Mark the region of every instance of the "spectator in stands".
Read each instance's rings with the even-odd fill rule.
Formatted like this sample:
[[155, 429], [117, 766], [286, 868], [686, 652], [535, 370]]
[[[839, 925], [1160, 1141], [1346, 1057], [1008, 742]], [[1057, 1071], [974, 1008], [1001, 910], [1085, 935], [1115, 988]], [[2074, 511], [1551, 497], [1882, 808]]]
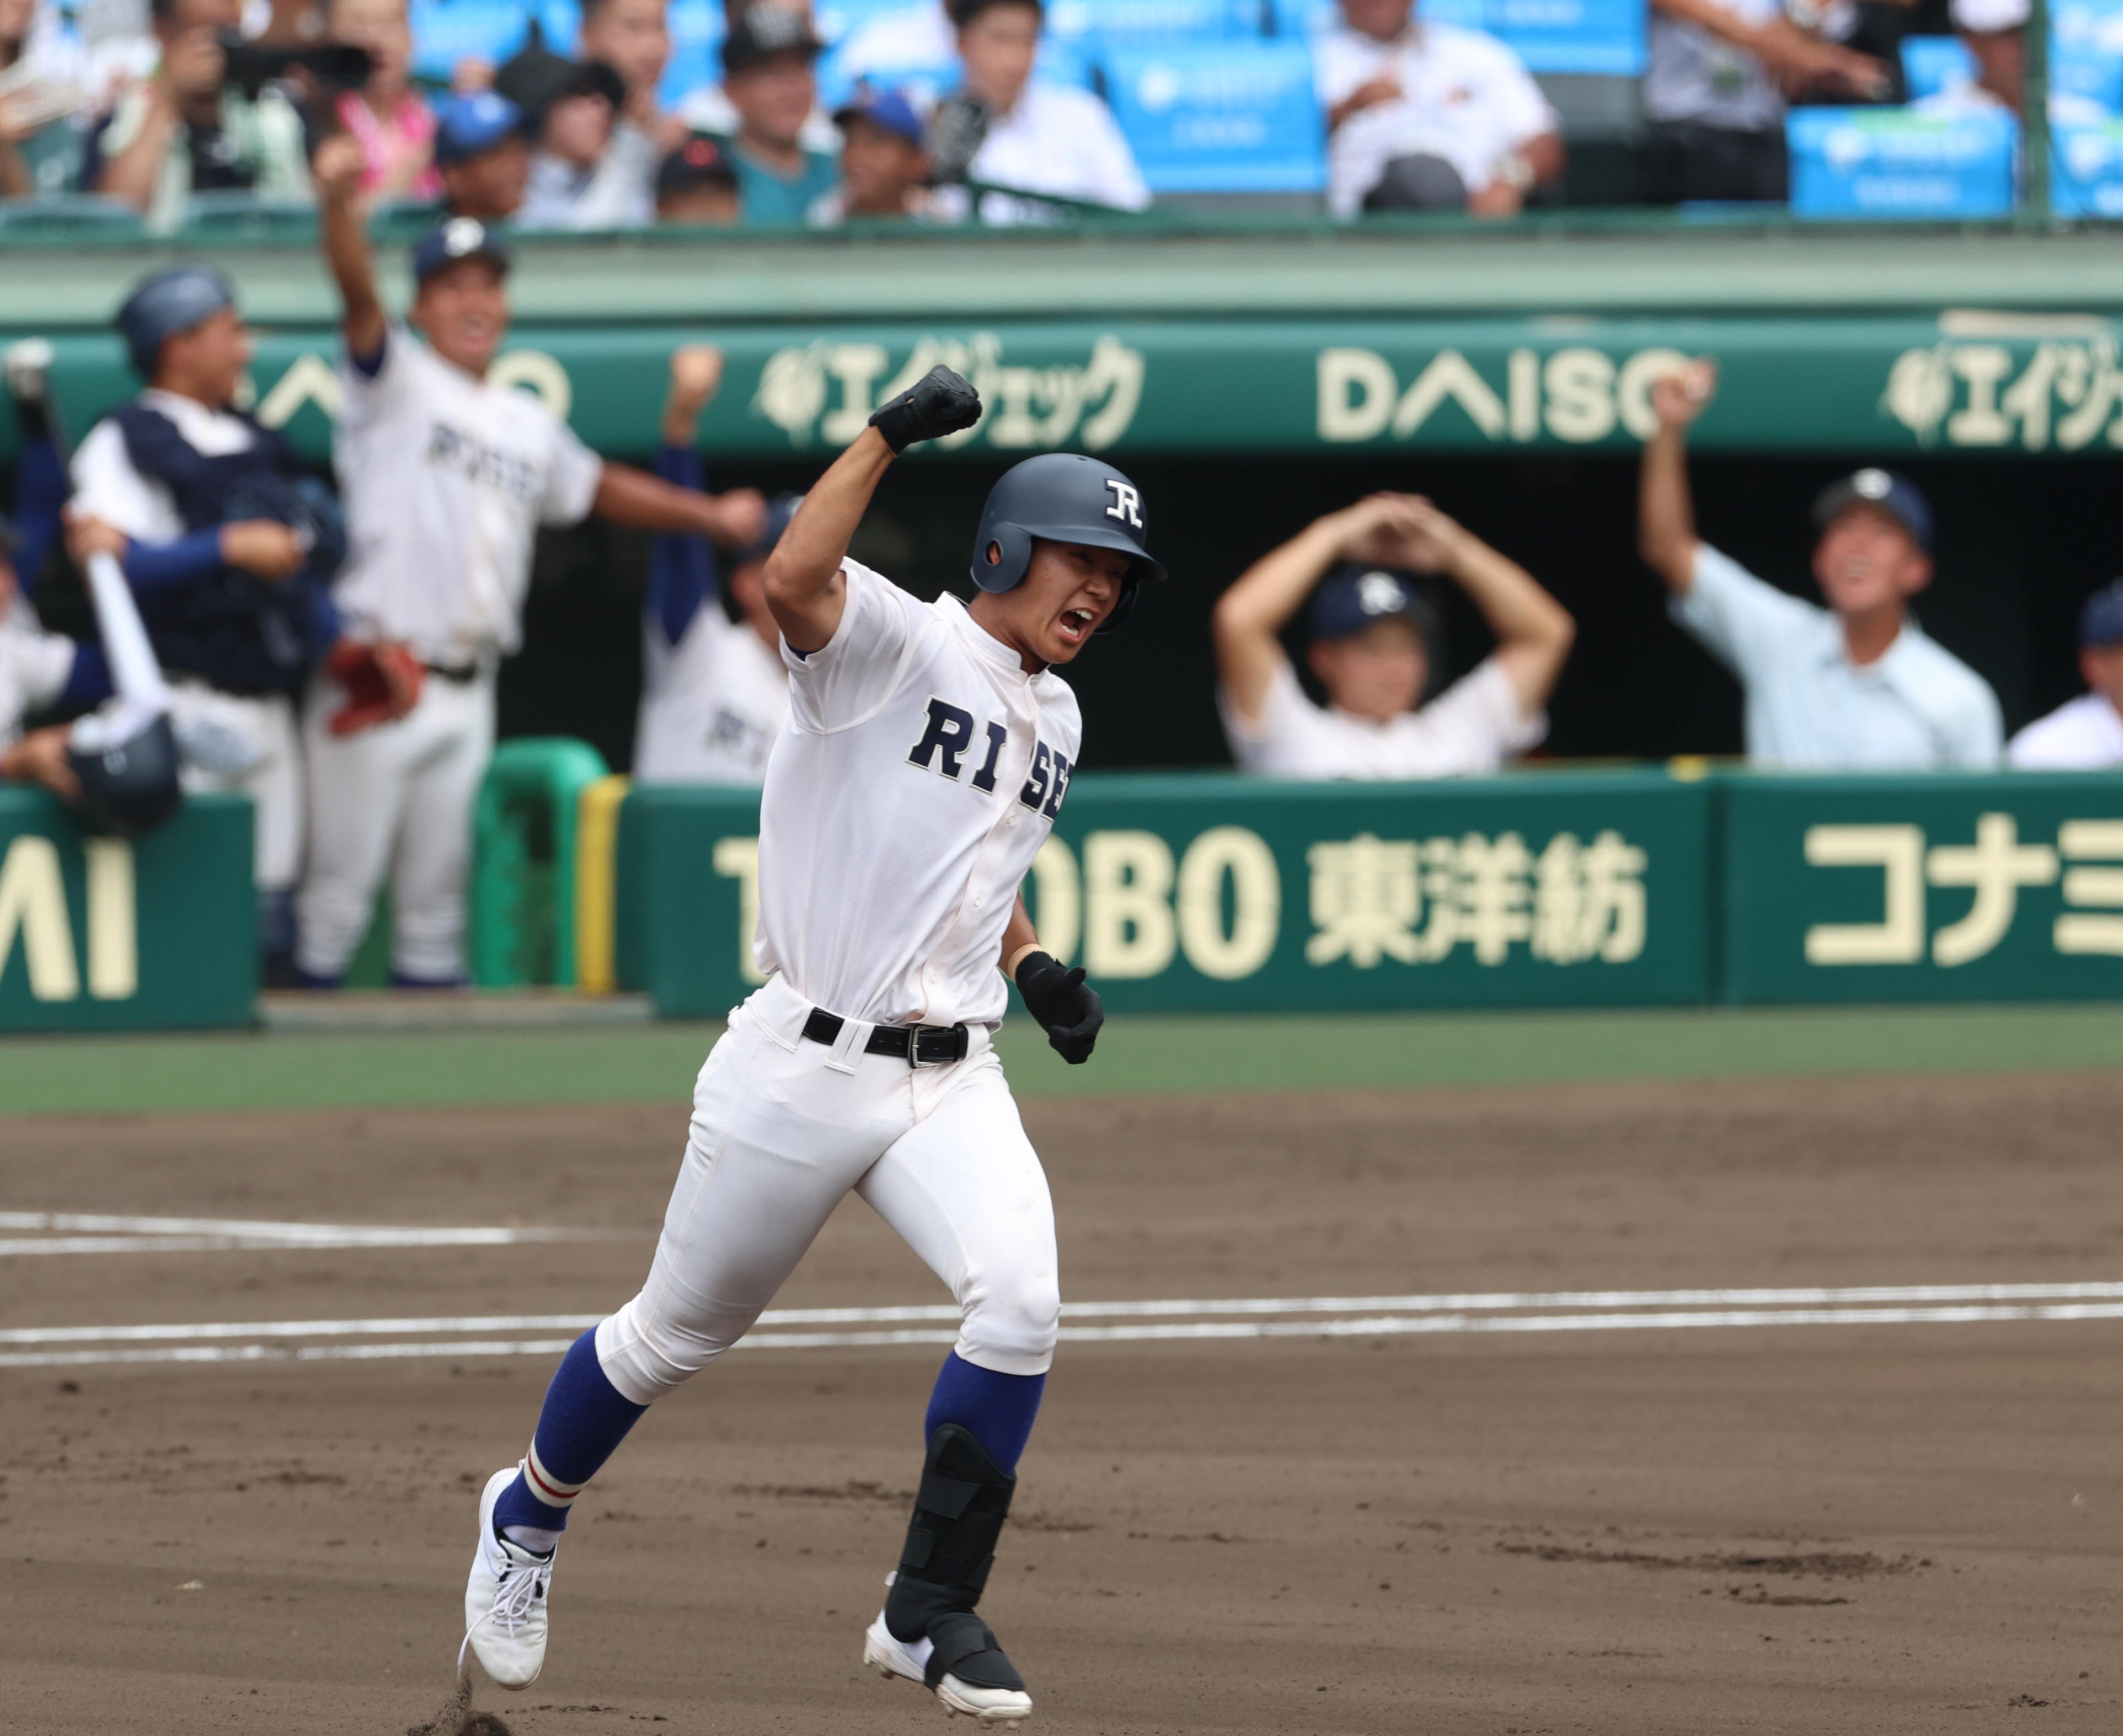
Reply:
[[63, 27], [56, 7], [40, 0], [0, 0], [0, 198], [21, 198], [67, 190], [76, 179], [85, 141], [85, 115], [91, 97], [85, 62], [78, 44]]
[[1507, 216], [1520, 211], [1530, 191], [1560, 175], [1565, 157], [1558, 117], [1514, 52], [1487, 33], [1414, 18], [1412, 0], [1341, 0], [1342, 23], [1318, 43], [1315, 77], [1330, 131], [1329, 207], [1336, 217], [1352, 218], [1361, 209], [1461, 209], [1479, 216]]
[[[666, 534], [655, 538], [644, 617], [644, 671], [633, 768], [636, 781], [758, 787], [788, 709], [788, 679], [781, 658], [780, 631], [766, 604], [763, 570], [801, 498], [785, 494], [768, 505], [757, 536], [732, 554], [719, 579], [715, 551], [702, 536]], [[673, 353], [656, 470], [665, 481], [697, 492], [705, 487], [697, 447], [697, 421], [720, 383], [724, 357], [710, 346], [689, 344]]]
[[330, 40], [363, 48], [371, 58], [370, 76], [360, 91], [339, 92], [332, 102], [340, 125], [360, 143], [366, 164], [361, 190], [371, 200], [433, 199], [441, 194], [442, 184], [432, 161], [437, 119], [428, 101], [410, 84], [413, 42], [406, 0], [332, 0], [326, 17]]
[[834, 190], [839, 176], [835, 158], [804, 143], [805, 124], [817, 103], [814, 63], [823, 46], [804, 12], [778, 5], [755, 4], [741, 12], [732, 21], [722, 49], [724, 92], [738, 118], [729, 152], [740, 187], [743, 222], [747, 226], [799, 224], [813, 203]]
[[626, 90], [616, 124], [618, 129], [635, 129], [650, 141], [654, 156], [667, 152], [682, 140], [685, 125], [660, 108], [659, 91], [673, 46], [667, 15], [668, 0], [583, 0], [578, 52], [580, 58], [606, 63], [618, 75]]
[[2123, 579], [2119, 578], [2088, 598], [2079, 620], [2079, 668], [2089, 690], [2025, 728], [2012, 738], [2007, 750], [2007, 760], [2013, 768], [2029, 770], [2088, 770], [2123, 768]]
[[574, 61], [534, 45], [523, 50], [499, 69], [494, 88], [521, 109], [534, 144], [519, 221], [527, 227], [583, 231], [644, 227], [654, 222], [654, 179], [658, 161], [656, 144], [648, 133], [619, 120], [627, 90], [617, 72], [600, 60]]
[[522, 112], [514, 103], [492, 90], [477, 90], [444, 98], [438, 106], [433, 157], [448, 214], [496, 223], [513, 218], [524, 204], [531, 159]]
[[1787, 94], [1879, 100], [1891, 88], [1889, 69], [1876, 59], [1816, 38], [1787, 17], [1782, 0], [1652, 0], [1648, 68], [1643, 86], [1643, 105], [1651, 127], [1644, 157], [1647, 195], [1656, 203], [1748, 201], [1783, 203], [1788, 198], [1789, 170], [1784, 124]]
[[2030, 16], [2029, 0], [1951, 0], [1950, 15], [1956, 32], [1975, 60], [1978, 70], [1977, 86], [2017, 114], [2023, 112], [2025, 92], [2025, 30]]
[[[1419, 496], [1377, 494], [1322, 519], [1256, 563], [1218, 598], [1212, 620], [1221, 714], [1234, 757], [1245, 771], [1280, 778], [1413, 779], [1486, 773], [1538, 743], [1547, 730], [1544, 707], [1559, 676], [1575, 634], [1572, 618], [1526, 572]], [[1496, 634], [1497, 649], [1428, 704], [1421, 704], [1432, 672], [1436, 624], [1413, 574], [1446, 573], [1466, 592]], [[1327, 706], [1315, 705], [1303, 691], [1278, 636], [1309, 596], [1311, 599], [1309, 667], [1326, 692]]]
[[120, 330], [147, 390], [92, 428], [75, 452], [68, 543], [77, 564], [105, 551], [120, 561], [173, 692], [173, 718], [182, 729], [203, 718], [235, 746], [225, 763], [188, 767], [186, 788], [232, 789], [250, 795], [255, 807], [255, 861], [269, 970], [284, 977], [293, 950], [292, 895], [299, 864], [304, 805], [293, 700], [339, 629], [323, 583], [341, 537], [335, 509], [285, 442], [234, 405], [253, 350], [227, 279], [206, 266], [179, 265], [157, 271], [137, 286], [119, 311]]
[[82, 171], [84, 185], [139, 209], [151, 230], [166, 232], [180, 226], [193, 193], [228, 190], [287, 197], [306, 194], [309, 189], [303, 118], [284, 91], [269, 84], [254, 100], [225, 82], [225, 61], [218, 35], [238, 28], [241, 0], [154, 0], [154, 30], [163, 57], [152, 77], [123, 96], [89, 136]]
[[812, 223], [828, 226], [850, 220], [926, 220], [931, 205], [927, 184], [931, 172], [921, 119], [903, 93], [858, 85], [851, 99], [833, 117], [842, 134], [840, 187], [814, 204], [808, 215]]
[[[954, 0], [957, 49], [963, 68], [963, 88], [941, 103], [934, 123], [940, 139], [953, 139], [947, 151], [940, 143], [936, 167], [942, 175], [961, 172], [976, 181], [1123, 211], [1147, 208], [1151, 199], [1126, 139], [1103, 101], [1086, 90], [1041, 81], [1035, 77], [1038, 43], [1045, 14], [1038, 0]], [[994, 194], [982, 196], [979, 215], [990, 222], [1052, 221], [1057, 207]], [[963, 195], [940, 199], [940, 208], [949, 216], [964, 210]]]
[[[703, 84], [687, 93], [676, 106], [679, 121], [695, 133], [705, 133], [725, 140], [735, 138], [742, 122], [724, 84], [719, 79]], [[805, 150], [829, 156], [837, 152], [841, 138], [829, 116], [815, 102], [799, 134], [799, 142]], [[723, 0], [725, 19], [731, 21], [747, 8], [749, 0]], [[769, 0], [769, 3], [787, 4], [787, 0]]]
[[738, 177], [721, 143], [707, 134], [695, 134], [665, 157], [658, 168], [655, 185], [656, 212], [658, 222], [674, 225], [729, 226], [741, 222], [742, 207]]
[[1821, 534], [1813, 554], [1812, 573], [1829, 606], [1825, 610], [1771, 586], [1696, 537], [1686, 462], [1687, 430], [1714, 396], [1716, 367], [1704, 358], [1656, 383], [1651, 396], [1659, 425], [1643, 451], [1640, 483], [1639, 553], [1669, 588], [1673, 618], [1735, 672], [1744, 687], [1746, 751], [1755, 765], [1789, 769], [1896, 770], [1993, 768], [2000, 758], [2002, 728], [1997, 699], [1981, 677], [1923, 633], [1910, 614], [1910, 601], [1933, 578], [1931, 509], [1908, 480], [1877, 469], [1863, 470], [1823, 491], [1813, 511]]

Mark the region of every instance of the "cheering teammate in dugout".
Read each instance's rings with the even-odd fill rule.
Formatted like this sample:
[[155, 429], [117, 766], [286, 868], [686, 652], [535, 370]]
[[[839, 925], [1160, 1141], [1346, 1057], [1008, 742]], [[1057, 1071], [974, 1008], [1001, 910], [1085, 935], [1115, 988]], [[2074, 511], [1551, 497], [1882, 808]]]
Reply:
[[358, 194], [363, 161], [357, 140], [339, 134], [320, 146], [312, 171], [321, 195], [323, 250], [344, 304], [344, 410], [335, 442], [350, 549], [334, 593], [348, 634], [310, 695], [302, 739], [313, 800], [295, 962], [304, 981], [324, 988], [338, 983], [367, 929], [386, 871], [392, 877], [395, 980], [405, 986], [453, 986], [465, 980], [465, 901], [474, 802], [494, 739], [495, 676], [501, 658], [516, 651], [537, 528], [597, 516], [649, 531], [696, 534], [737, 547], [753, 541], [766, 520], [763, 498], [751, 489], [710, 496], [597, 456], [536, 399], [485, 377], [508, 326], [508, 252], [477, 219], [448, 218], [416, 246], [410, 322], [424, 344], [389, 321], [378, 297]]
[[[1212, 615], [1221, 711], [1235, 760], [1248, 773], [1286, 779], [1422, 779], [1488, 773], [1540, 742], [1547, 730], [1544, 708], [1560, 676], [1575, 635], [1572, 618], [1529, 573], [1421, 497], [1380, 493], [1323, 517], [1251, 566], [1219, 599]], [[1432, 669], [1438, 625], [1414, 575], [1446, 573], [1470, 597], [1497, 639], [1497, 649], [1471, 672], [1418, 709]], [[1326, 692], [1327, 706], [1315, 705], [1303, 691], [1278, 636], [1310, 595], [1310, 669]]]
[[1086, 1060], [1104, 1017], [1097, 994], [1041, 948], [1019, 891], [1066, 793], [1081, 735], [1076, 700], [1053, 670], [1119, 624], [1158, 565], [1146, 552], [1143, 503], [1133, 483], [1100, 460], [1062, 453], [1036, 456], [1009, 470], [990, 493], [972, 549], [973, 599], [923, 604], [846, 554], [880, 478], [906, 447], [973, 425], [981, 405], [968, 383], [942, 367], [885, 405], [804, 498], [767, 562], [764, 582], [789, 674], [790, 709], [767, 764], [762, 805], [756, 960], [768, 980], [736, 1010], [696, 1082], [689, 1142], [650, 1273], [640, 1294], [570, 1348], [551, 1386], [527, 1457], [485, 1484], [466, 1600], [466, 1643], [498, 1684], [526, 1687], [543, 1664], [554, 1556], [571, 1506], [645, 1408], [736, 1343], [771, 1301], [842, 1196], [852, 1187], [949, 1286], [963, 1317], [926, 1410], [925, 1461], [902, 1555], [863, 1647], [869, 1666], [927, 1686], [948, 1707], [991, 1724], [1019, 1720], [1033, 1708], [1023, 1680], [977, 1613], [1059, 1331], [1052, 1205], [990, 1037], [1005, 1010], [1007, 976], [1066, 1062]]

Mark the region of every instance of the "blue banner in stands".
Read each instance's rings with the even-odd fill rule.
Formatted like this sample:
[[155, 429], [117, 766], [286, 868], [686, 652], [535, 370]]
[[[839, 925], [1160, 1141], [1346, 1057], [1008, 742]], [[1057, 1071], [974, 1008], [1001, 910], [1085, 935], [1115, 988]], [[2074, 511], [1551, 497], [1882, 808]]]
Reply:
[[1105, 58], [1109, 102], [1150, 187], [1155, 192], [1317, 192], [1324, 185], [1324, 127], [1314, 87], [1310, 53], [1301, 42], [1174, 43], [1162, 49], [1110, 52]]
[[2013, 209], [2018, 131], [2017, 119], [2001, 109], [1929, 113], [1890, 108], [1809, 108], [1795, 110], [1787, 118], [1792, 166], [1791, 209], [1798, 216], [1833, 218], [1977, 218], [2007, 215]]
[[2053, 129], [2051, 145], [2051, 202], [2056, 216], [2123, 218], [2123, 119], [2111, 119], [2095, 125], [2060, 126]]
[[[2049, 87], [2053, 98], [2079, 99], [2112, 115], [2123, 108], [2123, 0], [2052, 0]], [[2059, 116], [2076, 121], [2079, 116]]]

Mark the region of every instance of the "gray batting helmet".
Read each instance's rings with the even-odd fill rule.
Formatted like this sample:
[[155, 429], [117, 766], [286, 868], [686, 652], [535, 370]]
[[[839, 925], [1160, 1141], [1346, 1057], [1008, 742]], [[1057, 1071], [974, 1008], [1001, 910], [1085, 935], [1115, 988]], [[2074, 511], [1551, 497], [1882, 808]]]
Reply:
[[145, 377], [153, 373], [163, 341], [192, 329], [217, 312], [235, 304], [234, 291], [220, 271], [205, 265], [182, 264], [156, 271], [136, 286], [120, 308], [115, 320], [135, 369]]
[[1096, 632], [1111, 632], [1130, 611], [1142, 577], [1163, 578], [1166, 569], [1146, 553], [1146, 524], [1141, 491], [1126, 475], [1102, 461], [1079, 454], [1047, 453], [1019, 462], [996, 481], [987, 501], [974, 546], [971, 575], [977, 587], [991, 592], [1008, 592], [1022, 582], [1029, 567], [1035, 538], [1117, 550], [1132, 558], [1121, 597]]

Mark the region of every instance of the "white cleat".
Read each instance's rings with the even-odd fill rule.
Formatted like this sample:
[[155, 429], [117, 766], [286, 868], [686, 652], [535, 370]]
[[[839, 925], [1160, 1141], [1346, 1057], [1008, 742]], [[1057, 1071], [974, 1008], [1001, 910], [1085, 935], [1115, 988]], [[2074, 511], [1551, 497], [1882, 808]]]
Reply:
[[[983, 1727], [1013, 1724], [1029, 1717], [1034, 1706], [1030, 1696], [1021, 1690], [972, 1686], [946, 1672], [932, 1690], [949, 1714], [968, 1715]], [[934, 1645], [927, 1637], [908, 1645], [892, 1635], [881, 1612], [865, 1632], [864, 1663], [888, 1679], [897, 1677], [926, 1687], [926, 1668]]]
[[466, 1634], [457, 1666], [462, 1675], [467, 1651], [476, 1655], [490, 1679], [499, 1687], [518, 1691], [529, 1686], [541, 1672], [548, 1635], [548, 1601], [554, 1553], [540, 1556], [498, 1534], [494, 1512], [500, 1495], [515, 1481], [521, 1467], [512, 1467], [496, 1472], [484, 1486], [479, 1508], [479, 1543], [467, 1583], [465, 1600]]

